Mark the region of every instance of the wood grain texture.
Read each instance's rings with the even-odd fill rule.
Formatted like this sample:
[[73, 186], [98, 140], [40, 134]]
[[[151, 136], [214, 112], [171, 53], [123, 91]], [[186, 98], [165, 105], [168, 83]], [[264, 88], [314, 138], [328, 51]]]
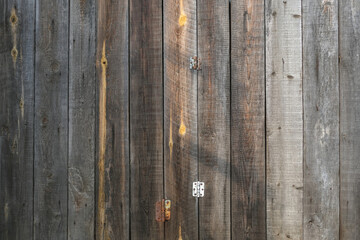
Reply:
[[303, 10], [303, 63], [304, 93], [303, 97], [304, 107], [304, 217], [303, 221], [304, 229], [304, 239], [339, 239], [339, 88], [338, 55], [338, 1], [320, 1], [302, 0]]
[[231, 192], [232, 200], [232, 236], [241, 239], [266, 239], [265, 207], [266, 205], [265, 188], [265, 72], [264, 65], [265, 57], [264, 52], [265, 48], [264, 35], [264, 2], [260, 0], [254, 1], [241, 0], [241, 1], [231, 1], [231, 119], [231, 134], [232, 180], [231, 178], [232, 188]]
[[35, 159], [34, 176], [35, 180], [34, 199], [34, 239], [67, 239], [67, 195], [68, 143], [68, 29], [69, 27], [68, 22], [69, 8], [68, 1], [52, 1], [36, 0], [36, 55], [35, 78], [35, 105], [36, 109], [35, 118]]
[[131, 238], [140, 240], [145, 239], [164, 239], [164, 223], [155, 222], [155, 203], [163, 198], [163, 115], [163, 110], [162, 45], [162, 0], [132, 0], [130, 4], [130, 84], [130, 131], [131, 181]]
[[69, 144], [68, 189], [69, 193], [68, 212], [68, 239], [94, 239], [94, 206], [95, 199], [94, 184], [95, 176], [94, 172], [95, 162], [95, 91], [96, 87], [95, 76], [95, 54], [96, 50], [95, 41], [95, 23], [96, 19], [95, 10], [95, 1], [72, 0], [70, 3], [70, 30], [69, 41], [70, 45], [69, 58]]
[[267, 235], [267, 239], [303, 239], [302, 215], [303, 211], [303, 117], [302, 94], [302, 45], [301, 22], [301, 0], [287, 1], [275, 1], [267, 0], [265, 4], [266, 42], [266, 115], [267, 161]]
[[360, 61], [359, 57], [360, 51], [360, 46], [359, 42], [360, 36], [360, 1], [343, 0], [345, 1], [339, 1], [339, 11], [340, 61], [340, 185], [340, 239], [345, 240], [360, 239], [360, 205], [360, 160], [359, 162], [360, 154], [360, 107], [359, 103], [360, 99], [360, 76], [359, 69]]
[[2, 14], [0, 18], [0, 80], [1, 84], [0, 93], [0, 209], [0, 239], [10, 240], [32, 239], [33, 233], [33, 140], [34, 106], [34, 41], [35, 1], [26, 1], [0, 0], [0, 11]]
[[199, 180], [205, 183], [205, 197], [199, 199], [199, 239], [230, 239], [230, 157], [230, 55], [229, 2], [226, 0], [217, 1], [211, 0], [200, 0], [197, 2], [198, 45], [198, 55], [201, 60], [201, 69], [198, 73], [198, 132], [199, 176]]
[[96, 185], [97, 196], [96, 231], [96, 239], [129, 239], [129, 211], [130, 207], [129, 200], [129, 103], [129, 71], [128, 12], [128, 0], [117, 1], [103, 0], [97, 0], [97, 59], [96, 63], [97, 71], [98, 89], [97, 94], [98, 100], [97, 151], [98, 157]]
[[164, 113], [165, 177], [165, 198], [172, 200], [171, 213], [171, 221], [167, 222], [165, 226], [165, 239], [198, 239], [198, 200], [192, 196], [192, 182], [197, 181], [198, 152], [197, 141], [197, 72], [189, 70], [189, 58], [197, 55], [196, 48], [197, 41], [196, 28], [196, 0], [170, 0], [164, 2], [164, 100], [165, 104]]

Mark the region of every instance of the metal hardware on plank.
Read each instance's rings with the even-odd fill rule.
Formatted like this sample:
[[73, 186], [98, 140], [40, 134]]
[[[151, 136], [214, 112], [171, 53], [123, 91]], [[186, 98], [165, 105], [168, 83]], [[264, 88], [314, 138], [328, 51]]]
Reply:
[[192, 57], [190, 57], [190, 69], [193, 70], [201, 70], [201, 63], [200, 58], [199, 58], [196, 56]]
[[172, 201], [163, 199], [161, 200], [156, 202], [156, 221], [158, 222], [162, 222], [169, 221], [170, 219], [170, 212], [171, 206], [171, 202]]
[[204, 192], [205, 186], [204, 182], [202, 182], [196, 181], [198, 182], [193, 182], [193, 184], [192, 193], [194, 197], [204, 197]]

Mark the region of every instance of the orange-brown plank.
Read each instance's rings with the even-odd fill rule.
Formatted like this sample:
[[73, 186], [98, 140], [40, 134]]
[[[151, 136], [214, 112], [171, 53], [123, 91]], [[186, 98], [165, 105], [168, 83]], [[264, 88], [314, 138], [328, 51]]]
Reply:
[[164, 113], [164, 125], [165, 137], [164, 141], [165, 159], [165, 197], [172, 201], [171, 220], [165, 223], [165, 239], [198, 239], [198, 200], [192, 196], [191, 190], [193, 181], [197, 181], [197, 159], [198, 155], [197, 150], [197, 72], [189, 70], [189, 58], [196, 55], [196, 46], [197, 42], [196, 31], [196, 0], [170, 0], [164, 2], [164, 100], [165, 104]]
[[164, 223], [155, 222], [155, 203], [163, 198], [163, 99], [162, 56], [162, 0], [132, 0], [130, 4], [130, 87], [130, 140], [131, 144], [130, 148], [131, 164], [131, 238], [140, 240], [147, 239], [156, 239], [161, 240], [164, 236]]
[[243, 0], [231, 2], [231, 83], [231, 116], [232, 176], [232, 236], [241, 239], [266, 239], [265, 207], [266, 205], [265, 190], [265, 108], [264, 31], [264, 2], [260, 0], [251, 1]]
[[97, 172], [96, 185], [97, 196], [96, 201], [96, 239], [100, 240], [115, 239], [129, 239], [129, 232], [130, 228], [129, 221], [129, 167], [129, 105], [128, 101], [129, 95], [129, 81], [128, 70], [129, 66], [128, 51], [128, 0], [115, 1], [105, 0], [97, 0], [97, 52], [96, 57], [97, 79], [97, 94], [98, 102], [97, 107], [98, 113], [97, 136], [97, 163], [96, 168]]
[[199, 176], [199, 180], [205, 183], [205, 196], [199, 199], [199, 239], [230, 239], [231, 232], [230, 227], [231, 216], [230, 211], [230, 61], [229, 0], [223, 0], [218, 1], [212, 0], [198, 0], [197, 6], [198, 20], [198, 54], [201, 61], [201, 69], [198, 73], [198, 110]]

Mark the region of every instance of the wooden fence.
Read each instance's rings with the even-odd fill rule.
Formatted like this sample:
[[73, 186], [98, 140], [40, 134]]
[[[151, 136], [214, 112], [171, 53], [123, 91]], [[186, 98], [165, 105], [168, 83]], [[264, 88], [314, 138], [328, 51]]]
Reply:
[[[69, 239], [85, 240], [132, 239], [257, 239], [360, 240], [360, 0], [198, 0], [0, 0], [0, 239], [42, 239], [46, 240]], [[163, 198], [171, 200], [171, 220], [163, 223], [155, 221], [155, 203]], [[192, 183], [196, 181], [205, 182], [205, 197], [192, 197]], [[201, 69], [189, 69], [190, 57], [200, 57]]]

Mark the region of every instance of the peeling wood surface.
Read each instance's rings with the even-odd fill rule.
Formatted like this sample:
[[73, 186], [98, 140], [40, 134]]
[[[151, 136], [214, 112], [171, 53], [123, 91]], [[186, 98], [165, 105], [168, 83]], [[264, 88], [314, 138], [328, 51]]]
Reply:
[[164, 223], [155, 221], [156, 213], [155, 204], [162, 199], [164, 195], [163, 182], [163, 118], [164, 114], [163, 107], [163, 84], [162, 39], [162, 1], [158, 0], [132, 0], [130, 4], [130, 84], [130, 140], [131, 187], [131, 238], [140, 240], [145, 239], [155, 239], [160, 240], [164, 238]]
[[302, 50], [301, 11], [301, 0], [285, 1], [275, 1], [267, 0], [265, 5], [266, 43], [266, 124], [267, 158], [266, 162], [267, 186], [266, 192], [267, 196], [267, 239], [303, 239], [302, 215], [303, 211], [303, 117], [302, 94]]
[[128, 1], [123, 0], [115, 2], [107, 0], [103, 1], [97, 0], [97, 52], [96, 56], [98, 109], [97, 116], [97, 155], [98, 161], [96, 167], [97, 174], [96, 181], [96, 239], [102, 240], [115, 239], [129, 239], [130, 235], [130, 228], [129, 211], [130, 207], [129, 184], [129, 88], [129, 59], [128, 52], [129, 48], [128, 35]]
[[201, 69], [198, 73], [198, 138], [199, 180], [205, 183], [205, 197], [199, 200], [199, 239], [230, 239], [230, 168], [230, 52], [229, 5], [227, 0], [216, 1], [214, 0], [199, 0], [197, 4], [198, 45], [198, 56], [201, 56]]
[[340, 238], [343, 239], [355, 240], [360, 238], [360, 204], [360, 146], [360, 78], [360, 74], [359, 69], [360, 61], [359, 57], [360, 53], [360, 1], [341, 0], [339, 3], [339, 12], [340, 20], [339, 25], [340, 47], [339, 51], [340, 55], [340, 132]]
[[304, 85], [303, 89], [304, 115], [304, 215], [303, 223], [304, 231], [304, 239], [339, 239], [339, 83], [338, 60], [338, 13], [337, 9], [338, 1], [316, 1], [306, 0], [302, 1], [303, 23], [303, 73]]
[[264, 20], [264, 3], [262, 0], [252, 1], [243, 0], [231, 2], [231, 108], [231, 183], [232, 187], [231, 191], [232, 201], [231, 218], [232, 226], [232, 237], [236, 236], [241, 239], [266, 239], [265, 206], [266, 206], [265, 187], [265, 76], [264, 61], [265, 63]]
[[94, 239], [94, 224], [95, 218], [94, 214], [95, 194], [94, 188], [95, 174], [94, 170], [95, 162], [95, 103], [96, 105], [95, 96], [96, 83], [95, 74], [95, 31], [91, 30], [95, 28], [95, 1], [70, 0], [69, 64], [69, 149], [68, 172], [68, 239]]
[[165, 228], [165, 239], [198, 239], [198, 200], [191, 195], [192, 182], [197, 181], [198, 177], [198, 154], [197, 137], [198, 133], [197, 124], [197, 72], [189, 70], [189, 57], [197, 55], [196, 12], [196, 0], [171, 0], [169, 1], [164, 1], [164, 114], [164, 159], [165, 167], [164, 171], [165, 177], [165, 198], [172, 200], [172, 212], [171, 221], [167, 222]]
[[33, 156], [34, 92], [34, 39], [35, 1], [0, 0], [0, 10], [1, 14], [0, 21], [0, 81], [1, 85], [0, 90], [0, 238], [5, 240], [16, 239], [16, 240], [25, 239], [33, 235]]

